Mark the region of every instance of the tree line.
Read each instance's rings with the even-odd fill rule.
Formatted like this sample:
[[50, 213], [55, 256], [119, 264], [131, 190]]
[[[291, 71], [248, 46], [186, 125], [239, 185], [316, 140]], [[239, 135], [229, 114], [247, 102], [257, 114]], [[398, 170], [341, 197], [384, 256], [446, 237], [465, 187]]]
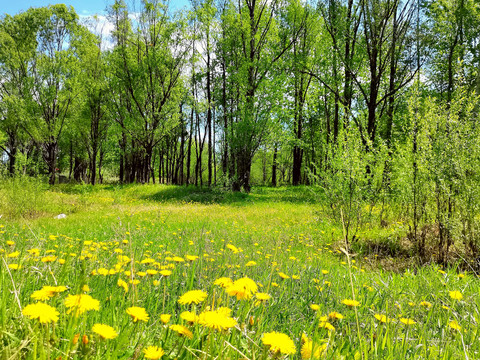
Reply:
[[[373, 153], [377, 160], [363, 169], [368, 174], [382, 163], [382, 185], [394, 182], [394, 161], [411, 141], [410, 155], [418, 152], [423, 107], [434, 102], [448, 111], [461, 93], [471, 101], [480, 88], [480, 10], [474, 0], [329, 0], [311, 1], [289, 0], [191, 0], [189, 9], [173, 12], [163, 0], [149, 0], [128, 4], [122, 0], [116, 0], [106, 9], [106, 18], [113, 31], [106, 35], [98, 16], [82, 21], [73, 8], [60, 4], [30, 9], [15, 15], [4, 14], [0, 21], [0, 144], [5, 174], [47, 174], [52, 185], [60, 174], [93, 184], [104, 181], [105, 173], [122, 182], [218, 185], [250, 192], [253, 167], [257, 173], [255, 181], [275, 185], [282, 183], [295, 185], [309, 183], [334, 172], [336, 159], [352, 144], [358, 142], [364, 158]], [[470, 114], [476, 122], [476, 106]], [[463, 119], [467, 112], [462, 110], [458, 116]], [[412, 111], [412, 103], [419, 105]]]

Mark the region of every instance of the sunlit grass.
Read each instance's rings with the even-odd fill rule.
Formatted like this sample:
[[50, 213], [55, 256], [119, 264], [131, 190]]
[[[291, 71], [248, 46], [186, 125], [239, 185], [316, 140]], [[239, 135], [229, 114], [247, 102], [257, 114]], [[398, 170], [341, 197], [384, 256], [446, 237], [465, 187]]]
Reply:
[[[321, 217], [313, 196], [307, 188], [271, 190], [259, 188], [250, 195], [160, 186], [98, 187], [78, 186], [43, 190], [43, 216], [6, 216], [0, 219], [0, 359], [110, 359], [152, 358], [175, 359], [210, 359], [324, 358], [328, 359], [479, 358], [479, 282], [476, 276], [431, 266], [399, 274], [367, 270], [363, 259], [353, 255], [349, 268], [346, 256], [336, 247], [341, 234], [332, 222]], [[55, 309], [45, 317], [36, 317], [29, 304], [44, 303]], [[67, 219], [53, 219], [66, 197], [69, 201]], [[66, 291], [55, 291], [44, 286], [66, 287]], [[349, 269], [352, 274], [355, 301], [353, 301]]]

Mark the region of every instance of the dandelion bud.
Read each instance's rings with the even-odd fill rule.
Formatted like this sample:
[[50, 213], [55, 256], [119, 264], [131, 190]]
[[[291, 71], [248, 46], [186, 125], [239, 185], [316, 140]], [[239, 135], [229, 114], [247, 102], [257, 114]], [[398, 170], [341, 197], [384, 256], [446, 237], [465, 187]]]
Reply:
[[81, 334], [75, 334], [73, 340], [73, 345], [76, 345], [78, 342], [80, 335]]
[[82, 343], [85, 345], [87, 345], [89, 341], [88, 337], [87, 335], [83, 335], [82, 339]]

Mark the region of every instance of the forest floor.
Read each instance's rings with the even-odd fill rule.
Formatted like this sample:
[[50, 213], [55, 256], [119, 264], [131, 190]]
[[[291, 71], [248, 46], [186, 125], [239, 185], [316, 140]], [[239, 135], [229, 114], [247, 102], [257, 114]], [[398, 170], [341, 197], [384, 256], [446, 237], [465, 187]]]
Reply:
[[[405, 241], [407, 231], [402, 221], [389, 220], [387, 224], [360, 228], [358, 238], [369, 239], [346, 250], [342, 242], [342, 226], [332, 218], [313, 189], [307, 187], [291, 188], [254, 188], [251, 194], [160, 185], [103, 186], [65, 185], [50, 188], [33, 182], [0, 190], [0, 333], [0, 359], [143, 359], [215, 359], [263, 359], [287, 356], [292, 359], [434, 359], [480, 358], [480, 299], [480, 282], [475, 274], [460, 272], [455, 266], [445, 269], [433, 264], [416, 268], [410, 260], [408, 245], [395, 244]], [[58, 214], [66, 214], [65, 218], [55, 219]], [[381, 246], [373, 241], [382, 238]]]

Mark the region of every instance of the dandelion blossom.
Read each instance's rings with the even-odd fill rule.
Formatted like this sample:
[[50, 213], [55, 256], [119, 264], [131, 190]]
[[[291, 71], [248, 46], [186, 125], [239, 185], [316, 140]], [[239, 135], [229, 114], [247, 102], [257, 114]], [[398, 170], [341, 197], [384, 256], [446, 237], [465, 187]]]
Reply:
[[380, 314], [375, 314], [374, 316], [378, 321], [382, 323], [386, 323], [390, 321], [390, 319], [388, 319], [386, 315]]
[[170, 320], [171, 319], [171, 315], [169, 314], [161, 314], [160, 317], [160, 319], [163, 324], [167, 324]]
[[289, 336], [285, 334], [273, 331], [269, 333], [264, 333], [262, 339], [262, 343], [267, 346], [269, 346], [270, 351], [274, 353], [278, 353], [286, 355], [295, 354], [296, 350], [295, 344]]
[[301, 351], [302, 359], [320, 359], [324, 354], [326, 350], [327, 346], [327, 344], [318, 344], [307, 338], [302, 346]]
[[352, 307], [357, 307], [361, 304], [358, 301], [349, 299], [343, 299], [341, 303], [347, 306]]
[[328, 315], [329, 319], [334, 321], [336, 320], [340, 320], [344, 318], [344, 316], [340, 313], [333, 311], [335, 312], [332, 312]]
[[316, 304], [311, 304], [310, 307], [313, 311], [318, 311], [320, 308], [320, 306]]
[[29, 317], [31, 319], [37, 319], [40, 323], [44, 324], [52, 322], [54, 323], [58, 321], [58, 317], [59, 313], [55, 308], [47, 304], [39, 302], [40, 303], [30, 304], [23, 309], [22, 314]]
[[92, 331], [99, 335], [101, 338], [106, 339], [112, 339], [117, 338], [118, 334], [111, 326], [97, 323], [92, 327]]
[[198, 318], [198, 323], [208, 328], [220, 331], [225, 331], [237, 325], [237, 321], [233, 318], [227, 315], [221, 311], [205, 311], [200, 314]]
[[193, 333], [186, 327], [182, 325], [171, 325], [169, 328], [181, 336], [188, 337], [186, 338], [192, 339], [193, 337]]
[[94, 310], [99, 310], [99, 306], [100, 304], [98, 300], [94, 299], [89, 295], [85, 294], [81, 294], [79, 295], [68, 295], [65, 301], [65, 306], [69, 309], [67, 313], [75, 312], [74, 313], [76, 317], [82, 314], [87, 311]]
[[461, 293], [462, 292], [456, 291], [450, 291], [449, 294], [450, 297], [455, 300], [462, 300], [463, 296]]
[[256, 283], [251, 279], [246, 277], [234, 281], [233, 284], [226, 289], [227, 293], [231, 296], [236, 296], [238, 300], [247, 300], [251, 299], [253, 295], [258, 291], [258, 287]]
[[406, 325], [414, 325], [416, 322], [414, 320], [407, 318], [400, 318], [400, 322], [401, 322]]
[[131, 307], [126, 310], [127, 314], [131, 316], [134, 322], [141, 321], [147, 322], [149, 320], [149, 316], [144, 308], [138, 307]]
[[456, 320], [454, 320], [452, 321], [448, 324], [450, 328], [452, 328], [454, 330], [461, 331], [462, 328], [461, 327]]
[[165, 353], [162, 348], [161, 348], [157, 346], [149, 346], [143, 350], [145, 359], [149, 359], [154, 360], [160, 359]]
[[185, 311], [180, 314], [180, 318], [191, 324], [194, 324], [196, 321], [197, 323], [197, 317], [195, 313], [187, 311]]
[[232, 285], [233, 283], [233, 282], [230, 278], [226, 277], [222, 277], [215, 280], [214, 285], [217, 285], [221, 287], [226, 288]]
[[205, 292], [201, 290], [191, 290], [182, 295], [178, 301], [179, 303], [183, 305], [195, 303], [195, 304], [199, 304], [199, 303], [204, 301], [206, 298], [208, 294]]

